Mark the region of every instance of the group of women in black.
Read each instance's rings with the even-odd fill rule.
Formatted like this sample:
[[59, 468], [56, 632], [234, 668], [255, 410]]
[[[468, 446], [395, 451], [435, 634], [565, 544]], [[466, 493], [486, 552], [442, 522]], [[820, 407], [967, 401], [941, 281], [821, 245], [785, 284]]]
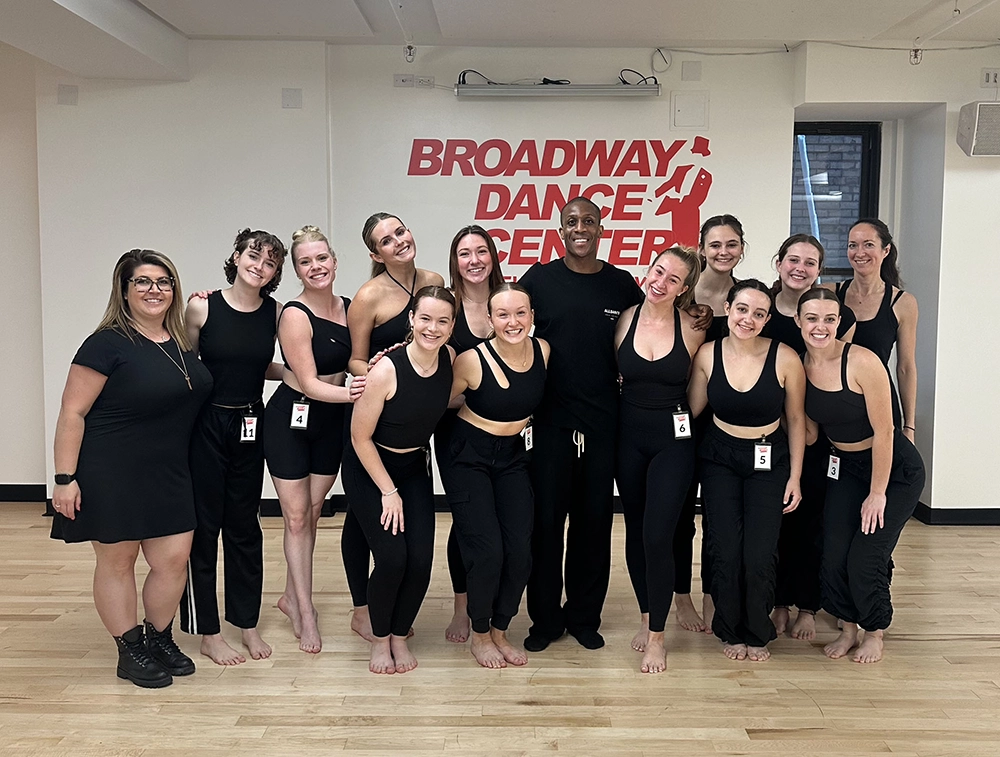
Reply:
[[[350, 627], [371, 643], [371, 671], [401, 674], [417, 666], [406, 642], [429, 583], [434, 543], [434, 511], [428, 447], [432, 435], [453, 524], [447, 548], [456, 608], [445, 637], [470, 644], [478, 664], [491, 668], [526, 664], [526, 652], [506, 637], [526, 586], [532, 626], [524, 649], [538, 652], [567, 631], [588, 649], [604, 645], [598, 630], [609, 577], [612, 477], [617, 480], [626, 522], [626, 560], [643, 620], [632, 646], [643, 653], [642, 672], [665, 670], [664, 626], [673, 601], [682, 627], [715, 632], [731, 659], [767, 660], [767, 645], [799, 610], [791, 635], [811, 639], [821, 605], [843, 622], [843, 632], [825, 653], [877, 661], [890, 617], [891, 551], [922, 490], [922, 465], [914, 448], [916, 300], [899, 289], [894, 247], [882, 222], [861, 221], [851, 230], [849, 255], [857, 276], [834, 292], [813, 286], [823, 266], [823, 246], [802, 234], [781, 245], [776, 287], [732, 277], [744, 250], [743, 229], [732, 215], [708, 219], [698, 252], [677, 246], [658, 254], [647, 272], [644, 297], [630, 276], [597, 259], [601, 210], [577, 197], [560, 214], [566, 257], [529, 271], [520, 284], [504, 284], [494, 240], [478, 225], [460, 229], [450, 247], [450, 290], [438, 274], [416, 268], [414, 236], [398, 217], [381, 212], [368, 219], [361, 234], [372, 258], [372, 275], [352, 300], [333, 294], [338, 260], [323, 233], [313, 226], [296, 231], [287, 255], [304, 289], [283, 307], [272, 299], [287, 254], [281, 240], [264, 231], [242, 230], [224, 264], [230, 287], [191, 298], [184, 317], [176, 269], [159, 253], [135, 249], [118, 260], [106, 318], [73, 359], [57, 428], [53, 537], [95, 544], [95, 605], [119, 647], [117, 674], [142, 686], [164, 686], [195, 669], [170, 636], [178, 601], [183, 631], [202, 636], [201, 653], [223, 666], [246, 661], [222, 636], [215, 589], [218, 540], [224, 541], [225, 619], [240, 629], [242, 645], [254, 660], [271, 655], [258, 631], [263, 569], [259, 507], [265, 458], [282, 507], [287, 575], [279, 605], [305, 652], [323, 647], [311, 585], [319, 513], [341, 467], [349, 505], [340, 542], [354, 609]], [[694, 497], [700, 483], [703, 502], [702, 616], [690, 598]], [[138, 626], [134, 564], [140, 548], [152, 569], [142, 589], [146, 620]], [[897, 342], [898, 401], [884, 365]], [[151, 412], [163, 415], [152, 450], [146, 430]], [[265, 379], [281, 381], [265, 408], [262, 399]], [[271, 362], [277, 338], [284, 364]]]

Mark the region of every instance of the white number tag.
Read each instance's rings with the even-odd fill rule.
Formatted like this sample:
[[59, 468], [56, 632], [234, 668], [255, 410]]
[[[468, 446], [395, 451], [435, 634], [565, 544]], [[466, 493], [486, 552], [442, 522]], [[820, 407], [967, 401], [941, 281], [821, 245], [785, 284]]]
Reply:
[[529, 420], [529, 422], [522, 431], [522, 435], [524, 440], [525, 450], [530, 451], [533, 447], [533, 439], [532, 426]]
[[768, 443], [755, 444], [754, 451], [754, 470], [771, 471], [771, 453], [772, 445]]
[[245, 415], [242, 420], [242, 425], [240, 435], [240, 443], [252, 443], [256, 442], [257, 428], [258, 417], [251, 415]]
[[675, 439], [686, 439], [692, 436], [691, 430], [690, 417], [689, 413], [677, 411], [673, 413], [673, 418]]
[[306, 430], [308, 426], [309, 401], [293, 402], [290, 424], [290, 428], [295, 429]]
[[839, 479], [840, 457], [832, 454], [829, 457], [829, 463], [827, 475], [829, 479], [837, 480]]

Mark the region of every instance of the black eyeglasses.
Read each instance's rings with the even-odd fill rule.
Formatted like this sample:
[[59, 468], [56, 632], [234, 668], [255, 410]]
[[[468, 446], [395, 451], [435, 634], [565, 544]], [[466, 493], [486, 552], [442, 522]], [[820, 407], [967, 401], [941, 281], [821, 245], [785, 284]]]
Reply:
[[137, 292], [142, 293], [150, 292], [154, 284], [160, 292], [169, 292], [173, 290], [174, 286], [174, 278], [166, 276], [153, 279], [143, 276], [128, 279], [134, 286]]

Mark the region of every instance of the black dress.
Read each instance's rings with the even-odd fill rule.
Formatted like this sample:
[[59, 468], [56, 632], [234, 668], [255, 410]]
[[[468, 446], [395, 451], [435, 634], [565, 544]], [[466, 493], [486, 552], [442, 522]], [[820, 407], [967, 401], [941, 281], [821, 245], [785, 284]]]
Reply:
[[181, 359], [177, 343], [171, 339], [159, 346], [137, 333], [130, 337], [109, 328], [89, 336], [72, 361], [107, 376], [107, 381], [87, 415], [76, 475], [81, 490], [81, 505], [74, 521], [56, 513], [50, 536], [69, 542], [97, 541], [103, 543], [134, 541], [192, 531], [196, 524], [188, 451], [193, 426], [201, 407], [211, 391], [212, 379], [208, 370], [191, 351], [182, 354], [192, 384], [190, 389], [178, 366]]

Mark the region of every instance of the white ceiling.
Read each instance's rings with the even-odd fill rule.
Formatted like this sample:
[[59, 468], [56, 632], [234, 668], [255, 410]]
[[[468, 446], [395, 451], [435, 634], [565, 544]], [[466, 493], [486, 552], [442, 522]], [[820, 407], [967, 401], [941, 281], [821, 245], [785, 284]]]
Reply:
[[[444, 45], [658, 47], [767, 47], [809, 40], [872, 42], [885, 41], [911, 42], [951, 18], [956, 7], [968, 13], [982, 0], [852, 0], [576, 0], [256, 0], [133, 0], [188, 38], [317, 39], [338, 43]], [[937, 43], [996, 42], [1000, 35], [1000, 5], [999, 1], [935, 38]]]

